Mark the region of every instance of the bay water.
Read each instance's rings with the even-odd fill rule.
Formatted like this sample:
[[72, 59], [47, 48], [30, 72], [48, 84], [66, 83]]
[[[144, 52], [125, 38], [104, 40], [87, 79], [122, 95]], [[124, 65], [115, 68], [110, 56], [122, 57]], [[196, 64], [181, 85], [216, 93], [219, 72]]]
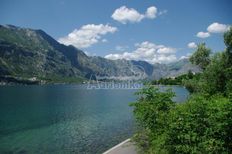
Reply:
[[[124, 140], [132, 136], [136, 128], [133, 116], [132, 107], [129, 106], [130, 103], [135, 101], [137, 97], [133, 94], [138, 90], [132, 89], [87, 89], [85, 85], [40, 85], [22, 86], [17, 85], [13, 86], [0, 86], [0, 153], [18, 153], [22, 154], [31, 153], [39, 153], [43, 154], [48, 153], [92, 153], [94, 154], [103, 152]], [[178, 102], [185, 101], [188, 95], [188, 91], [184, 87], [173, 86], [172, 88], [176, 95], [174, 99]]]

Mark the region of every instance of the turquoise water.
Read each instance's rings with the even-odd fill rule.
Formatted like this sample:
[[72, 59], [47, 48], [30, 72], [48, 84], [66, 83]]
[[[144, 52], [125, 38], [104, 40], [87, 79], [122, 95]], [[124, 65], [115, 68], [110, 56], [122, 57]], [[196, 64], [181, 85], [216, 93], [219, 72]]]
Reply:
[[[0, 153], [42, 153], [40, 154], [49, 153], [101, 153], [116, 144], [130, 137], [133, 133], [135, 129], [135, 123], [132, 114], [132, 108], [127, 105], [136, 100], [134, 93], [137, 90], [115, 90], [111, 89], [93, 90], [89, 90], [83, 85], [45, 85], [43, 86], [4, 86], [0, 87]], [[184, 101], [188, 94], [187, 90], [181, 87], [173, 87], [173, 90], [177, 93], [176, 101]]]

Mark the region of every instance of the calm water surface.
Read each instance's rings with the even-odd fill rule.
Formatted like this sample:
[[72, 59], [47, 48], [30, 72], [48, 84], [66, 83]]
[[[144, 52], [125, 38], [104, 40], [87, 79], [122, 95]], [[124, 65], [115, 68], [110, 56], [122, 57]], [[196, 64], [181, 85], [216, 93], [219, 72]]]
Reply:
[[[136, 100], [134, 93], [137, 90], [105, 90], [89, 90], [83, 85], [46, 85], [42, 86], [0, 86], [0, 153], [42, 153], [40, 154], [49, 153], [101, 153], [116, 144], [132, 136], [135, 129], [135, 123], [132, 114], [132, 108], [127, 105]], [[183, 101], [187, 98], [188, 94], [187, 90], [181, 87], [173, 87], [173, 91], [175, 91], [177, 96], [175, 100], [179, 102]]]

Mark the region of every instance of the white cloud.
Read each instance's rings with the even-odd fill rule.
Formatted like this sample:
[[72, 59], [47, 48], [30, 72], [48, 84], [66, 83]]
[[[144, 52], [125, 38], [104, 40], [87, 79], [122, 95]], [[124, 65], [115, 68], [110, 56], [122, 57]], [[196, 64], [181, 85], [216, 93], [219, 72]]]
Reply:
[[123, 6], [115, 10], [111, 17], [115, 20], [116, 20], [124, 24], [126, 24], [128, 22], [132, 22], [132, 23], [136, 22], [140, 22], [144, 17], [145, 16], [141, 14], [136, 10], [132, 8], [128, 8], [125, 6]]
[[72, 32], [67, 35], [69, 36], [62, 37], [58, 39], [59, 42], [66, 45], [72, 45], [78, 48], [85, 48], [89, 47], [94, 44], [95, 44], [101, 40], [102, 42], [106, 42], [108, 40], [104, 39], [100, 40], [102, 36], [107, 34], [108, 33], [113, 33], [118, 30], [117, 29], [116, 27], [113, 27], [107, 24], [107, 25], [100, 24], [98, 25], [93, 24], [83, 25], [80, 29], [76, 29]]
[[190, 42], [188, 45], [188, 48], [196, 48], [197, 46], [198, 45], [194, 42]]
[[152, 6], [148, 8], [147, 9], [146, 13], [144, 14], [139, 13], [138, 11], [133, 8], [128, 8], [125, 6], [121, 6], [121, 7], [115, 10], [111, 17], [115, 20], [122, 23], [123, 24], [130, 23], [128, 22], [133, 23], [140, 22], [141, 20], [145, 18], [154, 19], [156, 16], [157, 12], [157, 8], [154, 6]]
[[161, 47], [163, 48], [159, 48], [157, 51], [157, 53], [162, 54], [171, 54], [176, 52], [176, 49], [168, 47]]
[[125, 52], [121, 54], [110, 54], [105, 56], [105, 58], [111, 59], [114, 60], [118, 59], [137, 60], [141, 60], [146, 61], [153, 64], [156, 63], [167, 63], [172, 62], [177, 60], [176, 56], [175, 55], [176, 50], [175, 48], [167, 47], [163, 45], [157, 45], [153, 43], [146, 41], [144, 42], [135, 44], [136, 49], [134, 51], [130, 52]]
[[189, 59], [192, 55], [192, 53], [187, 53], [187, 54], [180, 57], [179, 60], [184, 59]]
[[231, 26], [229, 25], [222, 24], [215, 22], [211, 24], [210, 24], [207, 29], [208, 32], [198, 32], [196, 36], [202, 38], [206, 38], [210, 36], [210, 34], [215, 33], [224, 33], [229, 30]]
[[222, 24], [215, 22], [216, 23], [212, 23], [212, 24], [208, 26], [207, 31], [211, 33], [224, 33], [229, 30], [230, 26], [228, 25]]
[[150, 6], [152, 7], [147, 8], [146, 15], [147, 18], [154, 19], [156, 16], [157, 12], [157, 8], [154, 6]]
[[206, 38], [210, 36], [210, 33], [206, 32], [198, 32], [196, 36], [200, 38]]

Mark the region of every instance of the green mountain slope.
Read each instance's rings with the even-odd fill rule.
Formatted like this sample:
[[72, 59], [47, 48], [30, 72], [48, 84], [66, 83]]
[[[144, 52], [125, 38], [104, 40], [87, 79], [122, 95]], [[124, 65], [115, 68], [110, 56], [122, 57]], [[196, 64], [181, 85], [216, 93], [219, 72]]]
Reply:
[[157, 79], [162, 77], [181, 74], [195, 67], [187, 61], [182, 61], [174, 63], [170, 65], [158, 64], [153, 65], [143, 61], [113, 60], [106, 59], [101, 57], [89, 57], [82, 51], [72, 46], [68, 46], [61, 44], [43, 31], [41, 30], [35, 30], [27, 28], [22, 28], [10, 25], [4, 26], [0, 25], [0, 80], [6, 80], [6, 77], [26, 80], [27, 79], [34, 78], [48, 82], [76, 82], [80, 80], [87, 79], [92, 75], [114, 79], [128, 79], [140, 76], [144, 78]]
[[47, 41], [46, 35], [41, 35], [41, 33], [45, 33], [40, 30], [23, 29], [13, 26], [0, 26], [0, 75], [8, 75], [22, 77], [32, 77], [34, 76], [40, 78], [46, 78], [69, 77], [81, 77], [81, 73], [79, 69], [73, 66], [67, 54], [66, 56], [63, 52], [69, 52], [69, 50], [71, 55], [73, 51], [69, 49], [71, 47], [66, 47], [58, 49], [57, 46]]

